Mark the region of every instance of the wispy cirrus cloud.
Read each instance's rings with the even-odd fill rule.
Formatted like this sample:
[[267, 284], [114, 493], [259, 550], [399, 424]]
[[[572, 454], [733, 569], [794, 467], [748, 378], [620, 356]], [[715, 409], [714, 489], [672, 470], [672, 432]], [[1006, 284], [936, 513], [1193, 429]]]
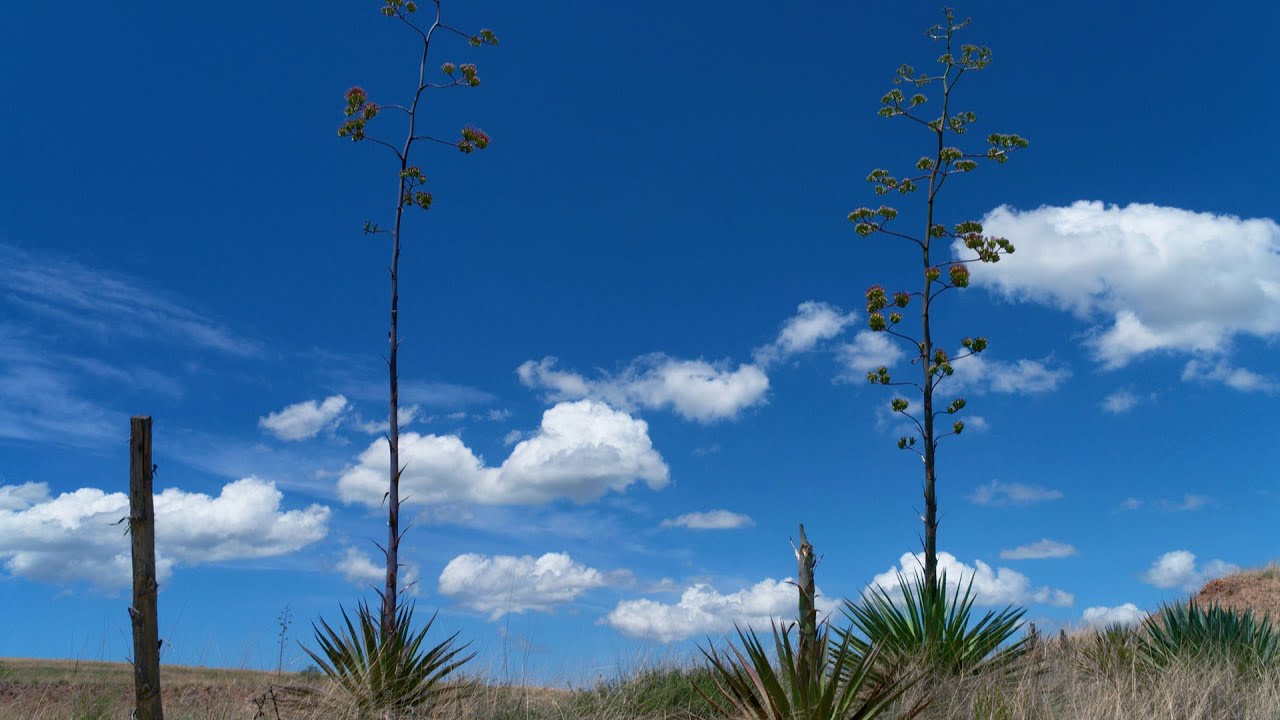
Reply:
[[1035, 485], [1029, 485], [1021, 483], [1005, 483], [994, 480], [978, 488], [968, 497], [974, 504], [990, 506], [1018, 506], [1059, 499], [1063, 498], [1063, 493], [1057, 490]]
[[238, 356], [256, 355], [261, 349], [258, 343], [240, 335], [218, 321], [188, 307], [176, 299], [150, 289], [131, 278], [99, 268], [92, 268], [73, 260], [28, 252], [10, 245], [0, 244], [0, 296], [9, 303], [50, 318], [62, 325], [78, 327], [107, 336], [139, 337], [169, 343], [210, 349]]

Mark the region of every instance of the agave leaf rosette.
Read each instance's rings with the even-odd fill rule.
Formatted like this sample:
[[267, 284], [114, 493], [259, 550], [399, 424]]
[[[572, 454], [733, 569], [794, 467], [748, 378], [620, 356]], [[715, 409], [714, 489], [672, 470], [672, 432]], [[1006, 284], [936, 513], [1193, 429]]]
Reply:
[[1008, 606], [998, 611], [989, 611], [978, 618], [974, 612], [973, 577], [964, 586], [949, 584], [944, 571], [935, 590], [930, 590], [924, 577], [918, 574], [909, 581], [899, 574], [900, 600], [880, 585], [868, 589], [858, 601], [846, 600], [842, 609], [851, 626], [836, 631], [835, 638], [839, 643], [847, 643], [858, 653], [868, 656], [878, 649], [882, 665], [923, 662], [930, 671], [947, 675], [959, 675], [1006, 667], [1030, 649], [1029, 636], [1014, 640], [1021, 628], [1025, 609]]
[[832, 640], [829, 625], [823, 622], [812, 657], [805, 659], [790, 638], [791, 625], [782, 628], [772, 623], [772, 653], [753, 631], [737, 628], [738, 644], [729, 643], [727, 650], [701, 649], [714, 675], [718, 697], [704, 696], [723, 716], [753, 720], [871, 720], [893, 710], [904, 720], [917, 716], [925, 707], [925, 700], [902, 709], [894, 705], [919, 680], [919, 676], [891, 677], [872, 673], [879, 659], [875, 650], [865, 654], [856, 652], [848, 636], [837, 642]]
[[1166, 605], [1144, 622], [1139, 647], [1142, 658], [1151, 665], [1163, 667], [1178, 659], [1226, 661], [1243, 671], [1280, 665], [1280, 637], [1266, 616], [1257, 616], [1250, 610], [1237, 610], [1217, 605], [1201, 606], [1193, 600], [1185, 604]]
[[457, 633], [434, 645], [424, 647], [425, 639], [435, 620], [435, 614], [416, 633], [412, 628], [413, 604], [398, 608], [395, 624], [390, 633], [383, 635], [380, 617], [361, 601], [353, 618], [342, 608], [342, 622], [336, 629], [322, 619], [313, 628], [318, 651], [302, 647], [334, 685], [345, 703], [358, 714], [380, 713], [393, 715], [417, 708], [429, 707], [468, 691], [471, 684], [452, 681], [450, 675], [474, 657], [474, 653], [462, 655], [468, 645], [455, 646]]

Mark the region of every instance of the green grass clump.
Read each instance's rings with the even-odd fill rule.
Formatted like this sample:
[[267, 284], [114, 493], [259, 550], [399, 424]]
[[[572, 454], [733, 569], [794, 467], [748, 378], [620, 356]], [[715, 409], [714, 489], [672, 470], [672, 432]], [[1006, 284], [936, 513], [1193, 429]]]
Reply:
[[713, 704], [706, 697], [715, 692], [715, 682], [710, 669], [701, 666], [667, 665], [642, 669], [631, 674], [602, 682], [590, 689], [578, 692], [573, 696], [571, 717], [609, 717], [709, 719], [719, 717]]

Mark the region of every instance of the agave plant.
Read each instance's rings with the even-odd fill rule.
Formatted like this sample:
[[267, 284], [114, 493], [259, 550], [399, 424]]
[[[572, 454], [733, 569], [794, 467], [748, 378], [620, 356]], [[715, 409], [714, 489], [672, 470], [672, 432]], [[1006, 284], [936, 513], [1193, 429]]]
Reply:
[[[737, 629], [740, 647], [730, 644], [728, 650], [702, 649], [714, 676], [719, 698], [703, 695], [720, 715], [753, 720], [871, 720], [894, 708], [894, 703], [919, 680], [919, 675], [903, 678], [872, 674], [877, 658], [877, 652], [857, 653], [848, 634], [839, 642], [831, 642], [829, 625], [823, 622], [812, 655], [807, 658], [790, 640], [790, 625], [780, 629], [776, 623], [772, 627], [776, 663], [754, 632]], [[898, 718], [905, 720], [915, 717], [924, 710], [927, 701], [921, 701], [899, 711]]]
[[1244, 670], [1280, 664], [1280, 638], [1265, 615], [1258, 618], [1249, 610], [1240, 611], [1215, 605], [1202, 607], [1193, 600], [1187, 603], [1162, 606], [1159, 612], [1145, 621], [1139, 647], [1143, 659], [1154, 666], [1162, 667], [1179, 658], [1225, 660]]
[[1137, 662], [1139, 638], [1138, 631], [1133, 627], [1119, 623], [1112, 623], [1094, 631], [1091, 641], [1082, 648], [1079, 664], [1083, 670], [1107, 678], [1118, 678], [1126, 671], [1131, 671]]
[[354, 620], [342, 609], [343, 622], [336, 630], [322, 619], [319, 627], [312, 623], [319, 653], [303, 646], [305, 651], [338, 689], [349, 707], [361, 716], [380, 714], [386, 719], [414, 709], [433, 705], [469, 690], [469, 684], [447, 681], [453, 672], [474, 657], [474, 653], [459, 657], [469, 643], [455, 648], [456, 633], [436, 645], [424, 648], [423, 642], [435, 619], [434, 614], [418, 632], [412, 630], [413, 605], [401, 606], [397, 612], [395, 626], [389, 634], [383, 636], [380, 617], [361, 601]]
[[877, 586], [864, 594], [860, 602], [846, 600], [843, 610], [852, 627], [836, 631], [836, 639], [866, 657], [877, 647], [883, 661], [894, 663], [921, 661], [933, 672], [950, 676], [1004, 667], [1029, 650], [1029, 635], [1010, 643], [1020, 629], [1025, 610], [1009, 606], [1000, 612], [990, 611], [975, 621], [973, 611], [972, 576], [964, 589], [949, 585], [943, 572], [936, 590], [930, 590], [924, 578], [918, 574], [911, 583], [898, 576], [903, 598], [899, 603], [883, 588]]

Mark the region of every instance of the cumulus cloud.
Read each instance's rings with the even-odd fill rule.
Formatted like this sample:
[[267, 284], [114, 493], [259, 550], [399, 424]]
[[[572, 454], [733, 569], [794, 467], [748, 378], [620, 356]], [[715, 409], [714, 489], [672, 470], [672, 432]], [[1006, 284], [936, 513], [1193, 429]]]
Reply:
[[[758, 630], [768, 628], [771, 621], [787, 622], [794, 617], [797, 592], [791, 578], [781, 580], [765, 579], [754, 585], [728, 594], [721, 594], [708, 584], [696, 584], [686, 589], [676, 603], [663, 603], [648, 599], [623, 600], [602, 621], [627, 636], [668, 643], [696, 636], [724, 633], [732, 630], [735, 624], [741, 627], [752, 627]], [[824, 597], [819, 589], [817, 603], [820, 615], [829, 615], [836, 607], [837, 601]]]
[[1139, 624], [1147, 617], [1147, 613], [1132, 603], [1126, 603], [1115, 607], [1098, 606], [1086, 608], [1083, 612], [1081, 624], [1086, 628], [1099, 629], [1114, 625], [1135, 626]]
[[1134, 394], [1127, 390], [1119, 390], [1108, 395], [1102, 402], [1102, 408], [1107, 412], [1113, 414], [1122, 414], [1134, 408], [1139, 402], [1139, 398]]
[[[386, 575], [386, 564], [378, 564], [366, 554], [353, 547], [347, 547], [339, 560], [335, 563], [334, 568], [349, 582], [362, 586], [384, 587]], [[414, 563], [402, 563], [398, 577], [398, 585], [401, 591], [417, 597], [420, 593], [419, 579], [420, 575], [419, 567]]]
[[[1068, 607], [1074, 604], [1074, 596], [1069, 592], [1044, 586], [1034, 588], [1028, 577], [1008, 568], [994, 568], [980, 560], [975, 560], [975, 566], [965, 565], [948, 552], [938, 552], [938, 574], [946, 573], [948, 583], [962, 593], [972, 580], [972, 592], [975, 606], [993, 606], [1039, 604]], [[900, 567], [894, 567], [874, 577], [868, 589], [878, 586], [895, 599], [902, 598], [900, 578], [912, 583], [916, 577], [923, 577], [924, 553], [904, 553], [900, 559]]]
[[[131, 578], [130, 541], [115, 523], [129, 514], [129, 501], [126, 493], [108, 493], [92, 487], [52, 496], [44, 483], [15, 486], [0, 487], [0, 558], [9, 574], [37, 581], [63, 584], [84, 580], [110, 592], [129, 585]], [[217, 497], [170, 488], [154, 496], [158, 580], [165, 583], [175, 567], [275, 556], [294, 552], [325, 537], [331, 510], [316, 504], [302, 510], [281, 510], [283, 496], [273, 483], [249, 477], [225, 485]]]
[[671, 409], [684, 418], [704, 423], [735, 418], [745, 408], [764, 403], [769, 386], [768, 376], [762, 368], [753, 364], [742, 364], [735, 368], [724, 362], [712, 363], [702, 360], [683, 360], [660, 354], [652, 354], [637, 359], [617, 375], [605, 375], [596, 380], [589, 380], [576, 373], [556, 369], [557, 359], [549, 357], [524, 363], [516, 370], [521, 382], [529, 387], [546, 390], [551, 400], [562, 401], [584, 398], [596, 398], [620, 408]]
[[1240, 571], [1239, 566], [1216, 559], [1198, 566], [1194, 554], [1185, 550], [1177, 550], [1162, 554], [1142, 576], [1143, 581], [1155, 587], [1165, 589], [1179, 589], [1191, 592], [1197, 591], [1208, 581]]
[[[985, 353], [959, 359], [953, 364], [954, 372], [949, 383], [944, 387], [948, 390], [982, 393], [988, 392], [1026, 395], [1041, 394], [1054, 391], [1071, 377], [1071, 372], [1068, 368], [1054, 365], [1050, 359], [1040, 360], [1021, 359], [1009, 362], [989, 358]], [[962, 349], [955, 353], [956, 358], [968, 352]]]
[[841, 345], [837, 351], [837, 357], [847, 372], [840, 377], [854, 382], [865, 381], [866, 374], [883, 366], [891, 368], [905, 357], [905, 352], [894, 337], [882, 332], [864, 330], [857, 333], [850, 342]]
[[1019, 506], [1040, 502], [1061, 499], [1064, 494], [1060, 491], [1039, 486], [1017, 483], [1004, 483], [994, 480], [989, 483], [979, 487], [969, 497], [970, 501], [978, 505], [991, 506]]
[[327, 398], [321, 402], [310, 400], [290, 405], [281, 410], [259, 418], [259, 426], [282, 440], [296, 441], [312, 438], [322, 431], [333, 428], [348, 407], [348, 400], [343, 395], [334, 395]]
[[797, 354], [810, 351], [841, 333], [857, 317], [825, 302], [807, 301], [799, 305], [795, 315], [785, 321], [775, 340], [754, 350], [752, 362], [735, 364], [727, 360], [681, 359], [658, 352], [638, 357], [617, 373], [600, 372], [595, 378], [559, 368], [555, 357], [526, 361], [517, 368], [517, 375], [524, 386], [544, 391], [550, 400], [558, 402], [582, 399], [595, 399], [628, 411], [641, 409], [670, 410], [686, 419], [704, 423], [735, 419], [746, 409], [765, 404], [770, 386], [768, 367]]
[[665, 528], [676, 527], [699, 530], [710, 530], [731, 529], [754, 526], [754, 522], [749, 516], [721, 509], [702, 512], [695, 512], [682, 515], [662, 521], [661, 526]]
[[[595, 500], [609, 492], [622, 492], [635, 482], [643, 482], [655, 491], [667, 486], [670, 470], [652, 445], [646, 422], [592, 400], [559, 403], [545, 412], [539, 429], [517, 443], [500, 467], [490, 467], [455, 435], [424, 435], [410, 432], [400, 436], [400, 458], [405, 468], [400, 481], [403, 502], [426, 504], [453, 502], [522, 505], [542, 504], [561, 497], [581, 503]], [[390, 466], [386, 438], [373, 442], [359, 457], [356, 465], [344, 471], [337, 482], [340, 499], [378, 507], [384, 495]]]
[[530, 611], [548, 612], [558, 605], [571, 602], [583, 593], [630, 577], [629, 573], [605, 573], [577, 562], [565, 553], [547, 553], [539, 557], [521, 556], [466, 554], [456, 557], [447, 564], [439, 578], [439, 593], [455, 598], [465, 606], [478, 611], [489, 613], [490, 620], [496, 620], [506, 614]]
[[839, 308], [823, 302], [807, 301], [799, 305], [795, 314], [784, 323], [775, 341], [756, 350], [754, 354], [756, 362], [764, 366], [783, 360], [793, 355], [813, 350], [818, 345], [837, 336], [858, 318], [855, 312], [845, 313]]
[[[987, 233], [1008, 237], [1018, 246], [1018, 254], [1008, 262], [974, 265], [973, 280], [1013, 299], [1031, 301], [1063, 309], [1092, 324], [1089, 342], [1095, 358], [1107, 368], [1119, 368], [1148, 353], [1161, 352], [1219, 355], [1226, 353], [1233, 338], [1242, 335], [1268, 339], [1280, 334], [1280, 226], [1272, 219], [1248, 219], [1146, 204], [1117, 205], [1080, 201], [1069, 206], [1020, 211], [1001, 205], [982, 219]], [[958, 240], [955, 253], [969, 255]]]
[[1014, 560], [1064, 558], [1077, 554], [1076, 548], [1072, 545], [1047, 539], [1010, 549], [1002, 550], [1000, 554], [1001, 559]]

